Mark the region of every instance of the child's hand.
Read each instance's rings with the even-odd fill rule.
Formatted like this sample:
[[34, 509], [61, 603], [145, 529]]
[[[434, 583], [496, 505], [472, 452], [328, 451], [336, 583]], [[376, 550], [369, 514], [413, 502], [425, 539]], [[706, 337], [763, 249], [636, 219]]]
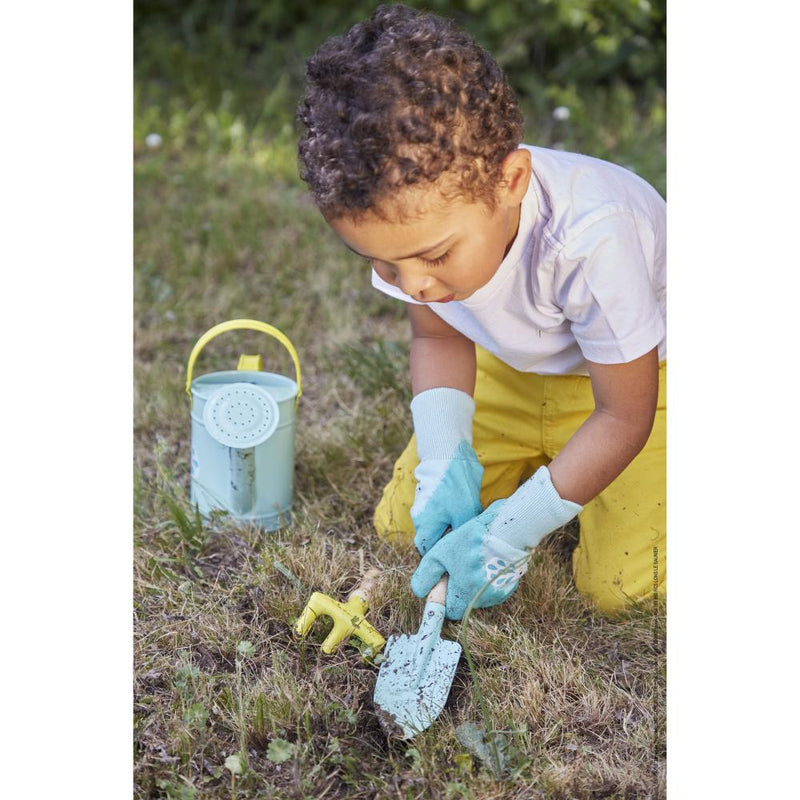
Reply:
[[415, 545], [423, 556], [441, 537], [448, 528], [456, 529], [481, 512], [480, 492], [483, 469], [471, 445], [474, 402], [470, 396], [456, 389], [440, 387], [422, 392], [415, 397], [411, 405], [420, 462], [414, 473], [418, 481], [411, 516], [416, 530]]
[[553, 486], [547, 468], [542, 467], [508, 499], [495, 501], [481, 514], [437, 542], [424, 557], [411, 579], [412, 590], [419, 597], [424, 597], [446, 572], [449, 576], [445, 613], [449, 619], [460, 620], [476, 594], [491, 581], [475, 605], [479, 608], [494, 606], [506, 600], [515, 590], [526, 570], [531, 548], [535, 547], [544, 536], [566, 523], [582, 509], [581, 505], [561, 499]]
[[470, 444], [463, 440], [457, 444], [456, 449], [449, 460], [422, 460], [414, 473], [418, 481], [415, 500], [410, 512], [416, 529], [415, 544], [419, 552], [424, 555], [441, 537], [448, 528], [456, 529], [481, 512], [480, 489], [483, 470]]

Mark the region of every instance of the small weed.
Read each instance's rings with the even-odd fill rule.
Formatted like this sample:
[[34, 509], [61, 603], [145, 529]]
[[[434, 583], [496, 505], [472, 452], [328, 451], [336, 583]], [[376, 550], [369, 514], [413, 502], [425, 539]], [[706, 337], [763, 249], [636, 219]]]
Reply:
[[195, 800], [197, 797], [197, 789], [192, 785], [180, 779], [175, 780], [157, 779], [156, 784], [165, 794], [169, 800]]
[[180, 536], [179, 542], [184, 546], [184, 553], [186, 557], [190, 558], [199, 554], [203, 551], [208, 542], [208, 537], [200, 511], [196, 507], [189, 515], [176, 500], [168, 495], [163, 495], [163, 500], [169, 510], [170, 516]]
[[184, 664], [175, 672], [174, 685], [185, 704], [190, 703], [194, 696], [194, 687], [201, 674], [197, 667], [191, 664]]
[[275, 738], [270, 743], [267, 749], [267, 758], [272, 762], [276, 764], [281, 764], [293, 757], [296, 747], [295, 745], [282, 738]]

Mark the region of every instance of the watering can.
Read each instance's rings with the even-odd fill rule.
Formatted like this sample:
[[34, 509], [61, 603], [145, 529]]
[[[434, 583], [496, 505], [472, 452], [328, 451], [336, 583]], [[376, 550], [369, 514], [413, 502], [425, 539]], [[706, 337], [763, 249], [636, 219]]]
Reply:
[[[293, 492], [295, 417], [302, 390], [299, 360], [291, 341], [277, 328], [257, 320], [237, 319], [218, 324], [202, 335], [193, 348], [188, 362], [186, 388], [191, 403], [191, 501], [205, 517], [212, 511], [226, 511], [239, 520], [253, 523], [269, 532], [290, 523]], [[296, 379], [264, 371], [261, 355], [241, 355], [236, 370], [207, 373], [193, 379], [194, 365], [201, 351], [211, 340], [223, 333], [242, 329], [259, 331], [278, 340], [290, 353], [296, 372]]]

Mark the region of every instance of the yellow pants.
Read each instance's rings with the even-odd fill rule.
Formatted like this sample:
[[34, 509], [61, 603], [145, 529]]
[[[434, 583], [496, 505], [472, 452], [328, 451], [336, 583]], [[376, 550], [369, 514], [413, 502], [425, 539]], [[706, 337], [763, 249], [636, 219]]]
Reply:
[[[644, 448], [611, 485], [586, 505], [579, 516], [580, 538], [571, 560], [577, 590], [591, 598], [601, 611], [610, 612], [622, 609], [628, 601], [666, 594], [666, 362], [659, 367], [659, 399], [653, 430]], [[543, 376], [517, 371], [477, 346], [476, 411], [473, 426], [473, 446], [484, 470], [480, 500], [485, 508], [494, 500], [510, 496], [538, 467], [551, 461], [595, 407], [589, 378], [581, 376]], [[405, 546], [413, 545], [414, 527], [410, 515], [416, 484], [414, 471], [419, 461], [414, 436], [396, 463], [393, 474], [374, 515], [377, 534], [386, 541]]]

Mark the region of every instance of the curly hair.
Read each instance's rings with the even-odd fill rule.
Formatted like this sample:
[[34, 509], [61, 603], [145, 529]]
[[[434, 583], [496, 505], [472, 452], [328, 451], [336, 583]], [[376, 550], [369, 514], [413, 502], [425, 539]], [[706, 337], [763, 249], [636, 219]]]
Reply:
[[306, 92], [298, 107], [298, 120], [306, 127], [298, 143], [300, 175], [309, 187], [314, 201], [325, 216], [358, 218], [368, 211], [377, 213], [405, 187], [438, 184], [443, 193], [485, 203], [493, 209], [504, 157], [517, 148], [522, 140], [523, 120], [515, 95], [501, 69], [491, 55], [451, 21], [401, 5], [379, 6], [370, 19], [353, 26], [346, 34], [328, 39], [308, 61]]

